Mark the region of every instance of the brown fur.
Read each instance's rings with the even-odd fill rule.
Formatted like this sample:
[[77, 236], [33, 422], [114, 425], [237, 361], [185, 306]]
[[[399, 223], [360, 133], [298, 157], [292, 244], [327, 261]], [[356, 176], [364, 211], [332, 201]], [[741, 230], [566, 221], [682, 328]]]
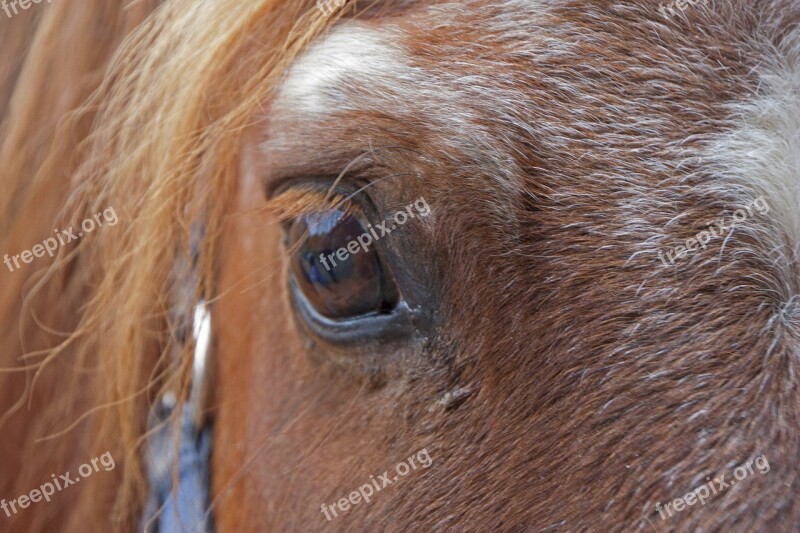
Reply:
[[[313, 4], [266, 3], [240, 29], [248, 39], [211, 46], [222, 55], [232, 48], [238, 60], [192, 80], [220, 98], [188, 102], [193, 123], [163, 126], [163, 152], [149, 146], [128, 163], [124, 152], [154, 133], [158, 107], [170, 103], [167, 89], [142, 115], [142, 132], [121, 130], [114, 113], [126, 105], [123, 81], [156, 79], [115, 70], [99, 96], [105, 135], [89, 139], [91, 150], [76, 150], [88, 133], [92, 110], [52, 147], [55, 124], [99, 83], [107, 55], [76, 69], [57, 69], [67, 102], [53, 94], [18, 99], [3, 124], [2, 167], [2, 252], [27, 248], [47, 234], [66, 193], [80, 183], [89, 183], [93, 202], [111, 201], [131, 222], [124, 239], [104, 234], [41, 291], [31, 305], [60, 330], [86, 329], [87, 339], [54, 358], [35, 388], [31, 410], [16, 408], [3, 427], [0, 496], [13, 498], [108, 448], [125, 467], [57, 495], [55, 502], [16, 516], [15, 530], [105, 530], [109, 524], [132, 530], [143, 495], [137, 456], [147, 408], [161, 385], [186, 373], [158, 366], [169, 337], [164, 311], [172, 288], [166, 271], [187, 241], [185, 205], [214, 206], [209, 226], [217, 244], [204, 250], [213, 292], [217, 367], [213, 467], [214, 511], [220, 531], [635, 530], [784, 531], [800, 528], [798, 352], [800, 329], [798, 265], [789, 231], [771, 216], [669, 269], [656, 259], [656, 250], [677, 245], [757, 192], [749, 182], [727, 182], [704, 157], [719, 135], [736, 126], [729, 105], [749, 100], [758, 90], [754, 70], [768, 50], [787, 48], [800, 20], [797, 2], [729, 1], [688, 8], [684, 16], [665, 21], [653, 2], [548, 2], [543, 4], [475, 1], [438, 7], [408, 1], [367, 14], [365, 25], [397, 33], [425, 88], [451, 90], [409, 100], [418, 84], [378, 80], [368, 87], [355, 81], [339, 89], [351, 108], [317, 121], [264, 105], [281, 70], [276, 51], [298, 51], [324, 23], [298, 15]], [[343, 350], [308, 335], [291, 310], [286, 282], [286, 251], [262, 185], [299, 173], [335, 173], [362, 153], [368, 156], [351, 173], [373, 183], [368, 194], [388, 213], [423, 194], [433, 208], [431, 224], [412, 225], [386, 244], [432, 297], [433, 329], [407, 342]], [[28, 87], [58, 55], [56, 20], [80, 27], [75, 57], [94, 57], [81, 37], [98, 33], [108, 15], [123, 28], [100, 49], [110, 51], [152, 6], [134, 12], [54, 3], [47, 16], [53, 36], [31, 27], [50, 47], [30, 51]], [[2, 338], [6, 366], [19, 365], [20, 354], [57, 344], [23, 314], [21, 292], [36, 268], [2, 277]], [[337, 500], [425, 446], [434, 463], [328, 523], [319, 506]], [[761, 453], [772, 469], [662, 522], [654, 505], [670, 501]], [[124, 405], [42, 445], [34, 439], [61, 430], [89, 408], [111, 402]], [[296, 137], [286, 162], [258, 148], [276, 128]], [[20, 372], [1, 376], [2, 406], [11, 406], [30, 391]], [[135, 346], [91, 377], [94, 386], [78, 394], [78, 365], [97, 365], [129, 342]], [[145, 235], [149, 244], [131, 276], [116, 259]], [[83, 308], [108, 274], [121, 277], [121, 289]], [[142, 48], [134, 58], [154, 56], [163, 68], [170, 53]], [[4, 64], [0, 88], [23, 83]], [[471, 130], [455, 131], [456, 118], [469, 116]], [[444, 404], [453, 391], [469, 391], [460, 403]], [[143, 209], [134, 200], [136, 190], [148, 193]], [[287, 37], [298, 19], [302, 37]], [[134, 162], [146, 165], [134, 180]], [[121, 482], [126, 489], [103, 498]], [[126, 175], [113, 162], [132, 166]], [[56, 398], [64, 408], [46, 408]]]

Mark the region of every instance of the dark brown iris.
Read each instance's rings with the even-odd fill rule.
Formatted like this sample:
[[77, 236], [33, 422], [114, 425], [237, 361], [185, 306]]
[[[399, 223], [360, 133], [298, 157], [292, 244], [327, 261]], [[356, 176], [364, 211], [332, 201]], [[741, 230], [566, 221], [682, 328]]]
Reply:
[[393, 304], [392, 290], [385, 276], [380, 259], [374, 244], [362, 246], [357, 239], [368, 232], [360, 218], [340, 210], [335, 210], [301, 216], [292, 223], [289, 233], [289, 245], [292, 250], [291, 268], [300, 290], [313, 308], [320, 314], [329, 318], [342, 319], [385, 310]]

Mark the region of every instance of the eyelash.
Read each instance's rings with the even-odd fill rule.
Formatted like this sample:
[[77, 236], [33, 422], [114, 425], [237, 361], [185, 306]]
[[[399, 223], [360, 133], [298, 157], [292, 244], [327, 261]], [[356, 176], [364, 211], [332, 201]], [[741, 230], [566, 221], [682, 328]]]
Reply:
[[355, 209], [354, 205], [341, 193], [332, 194], [324, 192], [319, 187], [309, 186], [296, 186], [287, 189], [268, 201], [265, 209], [270, 215], [274, 216], [277, 222], [283, 224], [289, 223], [301, 216], [329, 210], [342, 210], [351, 214]]

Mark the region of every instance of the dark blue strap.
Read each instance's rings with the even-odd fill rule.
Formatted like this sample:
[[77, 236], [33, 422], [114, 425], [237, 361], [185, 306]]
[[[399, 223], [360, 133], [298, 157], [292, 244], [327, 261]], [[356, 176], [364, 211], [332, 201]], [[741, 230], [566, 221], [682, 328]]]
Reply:
[[[199, 432], [195, 426], [193, 413], [187, 408], [182, 413], [179, 443], [176, 454], [174, 426], [163, 422], [155, 429], [148, 440], [147, 465], [150, 488], [141, 528], [152, 533], [209, 533], [213, 531], [209, 508], [211, 428], [206, 428]], [[178, 469], [178, 487], [173, 486], [176, 461]]]

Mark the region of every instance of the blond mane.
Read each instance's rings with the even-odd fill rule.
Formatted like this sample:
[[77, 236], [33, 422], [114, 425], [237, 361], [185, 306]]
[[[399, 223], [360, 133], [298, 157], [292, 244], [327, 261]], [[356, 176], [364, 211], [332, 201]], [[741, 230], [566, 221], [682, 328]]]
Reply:
[[[98, 0], [44, 4], [11, 20], [0, 16], [0, 140], [0, 218], [0, 249], [11, 255], [51, 236], [52, 232], [112, 206], [120, 223], [62, 248], [48, 267], [43, 261], [4, 275], [0, 288], [0, 342], [2, 407], [1, 429], [15, 434], [14, 445], [2, 443], [6, 465], [20, 464], [19, 472], [0, 476], [2, 494], [19, 494], [99, 451], [111, 451], [120, 465], [115, 474], [63, 496], [72, 502], [15, 517], [14, 527], [38, 530], [65, 518], [58, 514], [77, 504], [67, 517], [88, 524], [98, 520], [97, 506], [107, 505], [117, 529], [132, 527], [147, 489], [140, 458], [147, 414], [157, 394], [167, 386], [185, 390], [191, 366], [190, 353], [177, 342], [169, 312], [177, 285], [187, 282], [174, 272], [180, 257], [189, 253], [192, 224], [203, 223], [206, 237], [198, 251], [201, 278], [194, 297], [213, 297], [215, 238], [237, 168], [240, 132], [265, 106], [285, 64], [338, 15], [321, 13], [311, 2], [252, 1], [248, 2], [139, 2], [130, 6]], [[177, 365], [165, 356], [177, 347], [185, 354]]]

